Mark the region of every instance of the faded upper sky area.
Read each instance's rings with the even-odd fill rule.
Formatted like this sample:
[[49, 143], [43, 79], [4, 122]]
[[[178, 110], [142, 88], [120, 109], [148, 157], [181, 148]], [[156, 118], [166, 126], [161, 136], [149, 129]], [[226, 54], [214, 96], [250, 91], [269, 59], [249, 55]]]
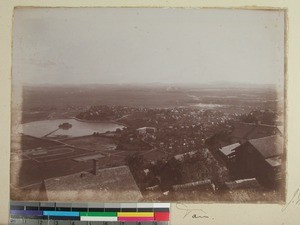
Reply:
[[284, 78], [284, 13], [276, 11], [246, 10], [190, 9], [123, 8], [17, 8], [14, 14], [13, 59], [13, 79], [15, 83], [32, 84], [70, 84], [93, 83], [149, 83], [153, 82], [170, 83], [194, 83], [229, 82], [263, 84], [283, 84]]

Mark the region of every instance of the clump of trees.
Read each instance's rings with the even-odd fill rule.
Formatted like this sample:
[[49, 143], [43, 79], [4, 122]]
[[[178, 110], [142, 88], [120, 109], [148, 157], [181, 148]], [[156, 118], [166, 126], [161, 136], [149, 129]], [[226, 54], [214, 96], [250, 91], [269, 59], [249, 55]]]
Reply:
[[276, 123], [277, 115], [274, 111], [270, 110], [256, 110], [252, 111], [250, 113], [241, 115], [240, 120], [241, 122], [252, 123], [257, 123], [259, 122], [263, 124], [271, 125], [275, 125]]
[[217, 162], [217, 161], [207, 149], [203, 149], [192, 154], [186, 154], [180, 159], [173, 157], [168, 160], [163, 159], [150, 163], [145, 160], [142, 155], [136, 153], [131, 155], [126, 158], [126, 163], [129, 167], [137, 183], [141, 190], [145, 190], [145, 188], [150, 186], [159, 185], [162, 191], [171, 190], [172, 185], [193, 182], [201, 180], [210, 179], [217, 187], [221, 187], [224, 183], [224, 182], [229, 180], [229, 174], [227, 169], [222, 165]]
[[202, 149], [192, 154], [186, 154], [179, 160], [175, 158], [171, 158], [166, 164], [163, 168], [159, 168], [162, 179], [161, 180], [161, 185], [163, 189], [169, 189], [172, 185], [177, 184], [182, 184], [202, 180], [209, 179], [218, 186], [221, 186], [225, 181], [229, 180], [229, 174], [227, 169], [222, 165], [217, 162], [217, 161], [209, 151], [208, 149]]
[[135, 153], [130, 155], [125, 158], [125, 163], [129, 168], [137, 184], [141, 190], [145, 189], [146, 184], [147, 186], [147, 181], [144, 173], [145, 161], [142, 155], [138, 153]]

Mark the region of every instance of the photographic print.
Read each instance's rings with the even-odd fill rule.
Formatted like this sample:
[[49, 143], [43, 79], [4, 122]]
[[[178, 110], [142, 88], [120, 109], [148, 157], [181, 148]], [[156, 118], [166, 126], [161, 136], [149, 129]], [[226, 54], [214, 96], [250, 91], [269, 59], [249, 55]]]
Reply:
[[14, 10], [12, 62], [11, 181], [11, 200], [57, 201], [144, 202], [196, 202], [276, 203], [285, 201], [286, 174], [285, 129], [285, 11], [279, 10], [149, 8], [32, 8], [20, 7]]

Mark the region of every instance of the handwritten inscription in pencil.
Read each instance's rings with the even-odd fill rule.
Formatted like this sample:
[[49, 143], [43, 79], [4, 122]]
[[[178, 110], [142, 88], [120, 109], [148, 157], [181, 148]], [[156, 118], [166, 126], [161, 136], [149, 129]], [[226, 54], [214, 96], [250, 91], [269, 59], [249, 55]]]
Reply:
[[211, 218], [212, 219], [203, 209], [197, 208], [191, 208], [184, 204], [178, 203], [177, 205], [176, 203], [176, 208], [181, 211], [184, 212], [183, 218], [203, 219], [207, 219]]
[[285, 204], [281, 210], [283, 212], [285, 212], [289, 207], [293, 205], [295, 206], [299, 206], [300, 204], [300, 188], [298, 188], [294, 193], [291, 199]]

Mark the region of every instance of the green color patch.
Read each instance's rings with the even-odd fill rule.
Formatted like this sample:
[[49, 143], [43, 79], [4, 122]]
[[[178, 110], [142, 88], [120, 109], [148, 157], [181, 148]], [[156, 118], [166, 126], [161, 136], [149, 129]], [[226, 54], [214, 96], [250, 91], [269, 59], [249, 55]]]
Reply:
[[117, 217], [117, 212], [80, 212], [80, 216], [90, 216], [105, 217]]

